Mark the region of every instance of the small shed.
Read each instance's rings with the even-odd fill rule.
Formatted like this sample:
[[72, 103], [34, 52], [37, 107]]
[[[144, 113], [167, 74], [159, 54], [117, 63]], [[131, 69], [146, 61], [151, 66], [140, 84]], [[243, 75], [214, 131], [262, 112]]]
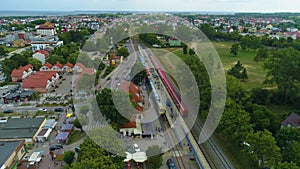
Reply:
[[73, 123], [75, 119], [75, 117], [69, 117], [71, 118], [67, 118], [64, 122], [66, 124], [73, 124]]
[[58, 143], [66, 143], [68, 140], [69, 136], [69, 132], [62, 132], [60, 133], [56, 136], [55, 141], [56, 139]]
[[66, 132], [72, 132], [74, 128], [74, 124], [63, 124], [61, 128], [61, 131]]
[[51, 128], [43, 128], [39, 133], [36, 138], [38, 142], [44, 142], [49, 139], [47, 138], [49, 137], [52, 130]]

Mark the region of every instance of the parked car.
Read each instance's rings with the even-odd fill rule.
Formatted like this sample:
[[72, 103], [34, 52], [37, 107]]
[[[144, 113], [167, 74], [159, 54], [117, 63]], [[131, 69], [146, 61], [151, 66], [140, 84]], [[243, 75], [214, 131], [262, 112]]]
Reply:
[[176, 169], [175, 164], [175, 162], [173, 158], [171, 158], [167, 160], [167, 164], [169, 168], [170, 169]]
[[140, 152], [141, 151], [138, 145], [139, 144], [134, 143], [136, 144], [133, 144], [133, 145], [135, 152]]
[[22, 159], [22, 162], [27, 162], [29, 160], [30, 156], [29, 155], [25, 155]]
[[63, 149], [63, 146], [61, 145], [52, 145], [49, 147], [49, 151], [53, 151], [57, 149]]
[[37, 110], [41, 111], [46, 112], [47, 112], [47, 109], [45, 108], [41, 108]]
[[106, 79], [107, 81], [111, 80], [111, 77], [109, 77]]
[[75, 147], [75, 149], [74, 149], [76, 153], [79, 153], [80, 151], [80, 147]]
[[14, 111], [9, 109], [8, 110], [4, 110], [3, 113], [8, 114], [15, 112]]
[[64, 108], [55, 108], [54, 111], [57, 112], [63, 112], [64, 110]]

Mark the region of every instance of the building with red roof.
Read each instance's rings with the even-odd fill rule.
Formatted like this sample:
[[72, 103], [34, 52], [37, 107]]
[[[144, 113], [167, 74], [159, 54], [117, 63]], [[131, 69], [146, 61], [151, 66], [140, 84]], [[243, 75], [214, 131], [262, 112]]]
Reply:
[[60, 63], [58, 62], [54, 65], [53, 65], [52, 69], [51, 67], [52, 71], [54, 71], [61, 72], [63, 67], [64, 66]]
[[69, 62], [65, 64], [62, 69], [63, 72], [71, 73], [73, 70], [74, 65]]
[[40, 71], [52, 71], [52, 69], [53, 65], [48, 62], [46, 62], [40, 69]]
[[36, 74], [31, 75], [23, 80], [22, 87], [24, 89], [35, 90], [42, 93], [48, 92], [52, 85], [58, 80], [59, 76], [57, 72], [55, 71], [44, 71], [42, 72], [40, 71], [36, 72], [34, 73]]
[[87, 68], [81, 63], [77, 62], [73, 68], [73, 72], [76, 73], [80, 73], [85, 69]]
[[43, 63], [41, 64], [45, 64], [46, 59], [50, 58], [49, 57], [49, 52], [45, 50], [39, 50], [35, 51], [36, 52], [32, 55], [33, 57], [34, 58], [39, 60]]
[[140, 93], [140, 88], [135, 85], [134, 83], [128, 81], [124, 81], [120, 84], [119, 89], [124, 91], [124, 92], [129, 94], [133, 97], [131, 97], [131, 102], [133, 102], [137, 105], [136, 110], [141, 111], [143, 111], [143, 108], [141, 102], [142, 104], [143, 99]]
[[21, 81], [33, 73], [33, 66], [30, 64], [29, 64], [25, 66], [21, 66], [17, 69], [14, 69], [11, 74], [12, 83], [13, 82], [19, 82]]

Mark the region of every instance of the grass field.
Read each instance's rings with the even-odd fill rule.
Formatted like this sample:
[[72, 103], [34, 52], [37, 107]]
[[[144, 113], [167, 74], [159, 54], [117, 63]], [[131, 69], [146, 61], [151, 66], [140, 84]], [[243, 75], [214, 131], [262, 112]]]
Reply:
[[[256, 51], [252, 50], [249, 50], [243, 51], [240, 49], [237, 57], [230, 55], [230, 48], [233, 43], [229, 42], [212, 42], [220, 58], [224, 68], [226, 72], [238, 61], [240, 61], [243, 66], [247, 68], [248, 78], [244, 83], [247, 90], [250, 90], [257, 87], [268, 88], [272, 88], [276, 86], [269, 86], [262, 84], [265, 79], [267, 73], [263, 68], [263, 62], [255, 62], [253, 61], [256, 54]], [[171, 52], [179, 56], [183, 55], [182, 48], [165, 48], [161, 50], [152, 49], [157, 57], [161, 62], [163, 65], [167, 65], [168, 68], [175, 69], [172, 66], [167, 64], [168, 61], [171, 55], [168, 55], [168, 52]], [[172, 63], [177, 62], [174, 60], [172, 60]], [[165, 57], [165, 56], [169, 56], [169, 57]]]

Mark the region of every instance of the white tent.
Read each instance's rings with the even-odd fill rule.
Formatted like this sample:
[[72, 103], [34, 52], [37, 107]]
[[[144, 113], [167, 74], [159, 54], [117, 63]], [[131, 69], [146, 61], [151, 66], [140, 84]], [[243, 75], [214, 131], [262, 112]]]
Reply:
[[34, 152], [30, 157], [28, 161], [31, 162], [39, 162], [41, 159], [41, 153], [39, 152]]
[[126, 156], [126, 160], [125, 158], [124, 162], [129, 162], [127, 161], [134, 160], [136, 162], [141, 163], [145, 162], [147, 159], [146, 153], [144, 152], [137, 152], [132, 154], [127, 152], [124, 153], [128, 154]]

